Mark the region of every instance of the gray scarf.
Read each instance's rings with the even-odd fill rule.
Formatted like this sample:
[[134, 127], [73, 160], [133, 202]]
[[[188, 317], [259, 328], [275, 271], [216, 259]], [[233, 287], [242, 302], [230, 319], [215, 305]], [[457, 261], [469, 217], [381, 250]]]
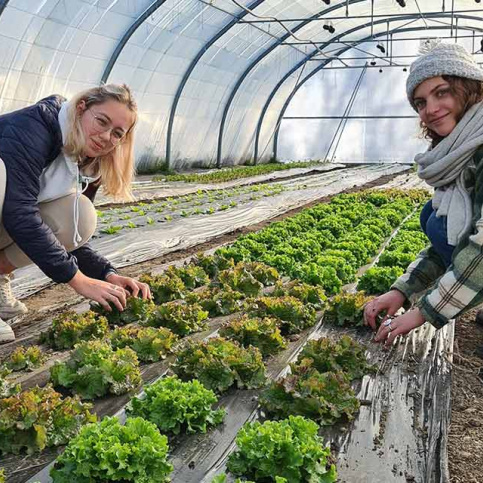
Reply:
[[472, 218], [472, 204], [469, 191], [465, 184], [465, 170], [471, 163], [474, 153], [483, 143], [483, 102], [480, 102], [469, 109], [450, 134], [446, 137], [433, 149], [429, 148], [427, 152], [416, 155], [415, 161], [419, 166], [418, 172], [419, 176], [435, 189], [433, 200], [433, 207], [436, 211], [436, 216], [447, 216], [447, 227], [448, 243], [455, 246], [470, 231]]

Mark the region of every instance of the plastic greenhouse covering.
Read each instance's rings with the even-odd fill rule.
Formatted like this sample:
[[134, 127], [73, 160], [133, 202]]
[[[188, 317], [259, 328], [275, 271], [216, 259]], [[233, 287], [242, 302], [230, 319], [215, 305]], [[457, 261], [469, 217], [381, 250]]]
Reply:
[[[252, 159], [263, 162], [274, 156], [282, 159], [327, 158], [343, 161], [406, 161], [421, 141], [416, 136], [417, 126], [414, 115], [404, 98], [405, 68], [416, 54], [421, 38], [446, 37], [462, 43], [479, 56], [483, 25], [480, 5], [473, 0], [409, 0], [402, 2], [391, 0], [156, 0], [2, 0], [0, 4], [1, 67], [2, 83], [0, 101], [1, 112], [17, 109], [52, 93], [69, 95], [100, 82], [124, 82], [133, 87], [140, 109], [136, 151], [138, 161], [149, 165], [166, 159], [171, 167], [237, 164]], [[343, 117], [354, 94], [357, 101], [341, 131], [338, 117]], [[385, 54], [378, 50], [377, 44], [385, 46]], [[309, 116], [313, 119], [292, 119]]]

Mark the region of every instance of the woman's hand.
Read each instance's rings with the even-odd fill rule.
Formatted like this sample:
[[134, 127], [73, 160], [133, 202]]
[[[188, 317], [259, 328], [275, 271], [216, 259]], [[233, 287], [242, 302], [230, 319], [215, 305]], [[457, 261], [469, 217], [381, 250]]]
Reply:
[[390, 319], [386, 322], [382, 323], [375, 337], [375, 342], [384, 342], [386, 347], [390, 346], [398, 335], [405, 335], [415, 328], [419, 327], [425, 323], [425, 319], [419, 309], [415, 308], [394, 319]]
[[117, 274], [112, 273], [105, 278], [108, 282], [113, 284], [124, 289], [129, 289], [132, 296], [137, 297], [140, 292], [143, 299], [151, 299], [151, 294], [149, 286], [145, 283], [139, 282], [139, 281], [129, 277], [121, 276]]
[[79, 271], [76, 274], [68, 283], [77, 293], [85, 297], [98, 303], [108, 311], [112, 311], [110, 304], [111, 302], [118, 310], [122, 311], [126, 306], [126, 298], [131, 294], [121, 286], [120, 286], [111, 282], [94, 279], [88, 277]]
[[403, 305], [406, 299], [406, 298], [402, 293], [397, 290], [392, 290], [374, 299], [367, 303], [364, 309], [364, 325], [370, 325], [373, 330], [376, 330], [376, 318], [378, 314], [385, 311], [386, 315], [383, 320], [383, 323], [388, 317], [392, 317]]

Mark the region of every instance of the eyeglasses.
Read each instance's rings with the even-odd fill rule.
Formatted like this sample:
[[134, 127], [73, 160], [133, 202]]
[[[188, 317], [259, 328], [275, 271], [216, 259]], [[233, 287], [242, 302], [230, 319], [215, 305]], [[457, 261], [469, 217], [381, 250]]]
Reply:
[[93, 117], [93, 126], [94, 130], [100, 133], [110, 132], [110, 141], [112, 145], [116, 146], [122, 143], [125, 139], [127, 133], [121, 129], [113, 127], [112, 123], [106, 118], [96, 114], [90, 109], [86, 109], [91, 113]]

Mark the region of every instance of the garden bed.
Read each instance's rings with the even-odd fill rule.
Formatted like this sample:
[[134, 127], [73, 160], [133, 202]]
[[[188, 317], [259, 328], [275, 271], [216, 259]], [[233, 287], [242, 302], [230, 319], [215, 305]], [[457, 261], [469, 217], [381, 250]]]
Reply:
[[[109, 235], [92, 241], [92, 246], [109, 259], [117, 268], [128, 266], [161, 256], [174, 251], [186, 249], [235, 230], [271, 219], [293, 209], [310, 203], [322, 197], [339, 193], [346, 189], [361, 186], [384, 176], [397, 174], [408, 169], [401, 166], [373, 165], [339, 171], [335, 174], [327, 173], [311, 177], [304, 181], [298, 180], [297, 185], [301, 186], [301, 190], [283, 192], [268, 199], [264, 198], [209, 215], [197, 215], [187, 218], [181, 217], [177, 220], [166, 223], [154, 223], [115, 235]], [[12, 284], [15, 295], [20, 298], [28, 296], [49, 285], [50, 281], [38, 268], [30, 266], [16, 271], [16, 277]]]
[[[206, 191], [210, 191], [222, 189], [227, 189], [289, 179], [294, 179], [308, 175], [332, 171], [344, 168], [343, 164], [328, 163], [326, 164], [314, 164], [307, 167], [289, 169], [275, 172], [214, 183], [200, 183], [192, 182], [188, 183], [180, 181], [169, 181], [161, 179], [156, 181], [153, 176], [139, 176], [133, 184], [133, 194], [137, 201], [142, 201], [157, 199], [165, 199], [169, 197], [176, 197], [194, 194], [199, 190]], [[105, 206], [113, 204], [112, 199], [101, 194], [96, 199], [96, 206]], [[211, 172], [219, 172], [219, 170], [211, 170]]]
[[[324, 433], [338, 459], [339, 481], [353, 482], [357, 471], [357, 481], [430, 481], [445, 481], [436, 479], [422, 480], [423, 476], [441, 474], [441, 467], [436, 468], [435, 462], [442, 462], [444, 472], [445, 460], [437, 453], [441, 442], [445, 440], [444, 430], [447, 413], [427, 403], [435, 392], [443, 395], [441, 400], [450, 401], [445, 392], [447, 371], [441, 352], [449, 348], [452, 338], [452, 330], [441, 331], [436, 335], [426, 328], [404, 341], [400, 341], [389, 354], [370, 342], [371, 335], [368, 330], [337, 329], [323, 321], [317, 325], [304, 331], [297, 339], [290, 342], [287, 350], [267, 361], [267, 373], [272, 379], [284, 374], [288, 362], [295, 359], [302, 346], [309, 339], [327, 335], [335, 337], [343, 333], [349, 333], [369, 346], [368, 355], [370, 361], [376, 362], [381, 369], [376, 375], [368, 376], [354, 386], [359, 392], [358, 397], [362, 404], [358, 417], [354, 422], [340, 426]], [[236, 432], [245, 421], [260, 417], [256, 390], [230, 391], [220, 399], [220, 404], [226, 407], [228, 412], [225, 425], [202, 436], [179, 437], [174, 444], [171, 455], [174, 466], [173, 481], [211, 481], [211, 477], [223, 470], [227, 455], [233, 447], [233, 443]], [[126, 396], [97, 400], [95, 407], [98, 414], [111, 414], [127, 402]], [[146, 366], [143, 370], [143, 380], [148, 381], [165, 372], [167, 365], [167, 361]], [[38, 374], [22, 377], [21, 381], [26, 388], [36, 382], [44, 382], [41, 370]], [[212, 319], [209, 332], [200, 332], [191, 337], [201, 339], [215, 332], [221, 319]], [[24, 476], [17, 472], [14, 481], [25, 481]], [[52, 457], [48, 451], [45, 455], [46, 461]], [[14, 460], [9, 461], [14, 466], [19, 463]], [[32, 459], [27, 463], [32, 470]], [[41, 474], [31, 480], [36, 481]], [[399, 420], [401, 414], [406, 416]]]

